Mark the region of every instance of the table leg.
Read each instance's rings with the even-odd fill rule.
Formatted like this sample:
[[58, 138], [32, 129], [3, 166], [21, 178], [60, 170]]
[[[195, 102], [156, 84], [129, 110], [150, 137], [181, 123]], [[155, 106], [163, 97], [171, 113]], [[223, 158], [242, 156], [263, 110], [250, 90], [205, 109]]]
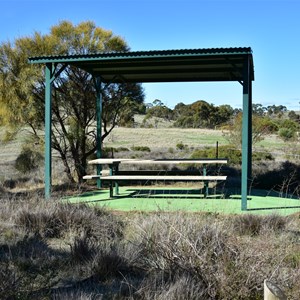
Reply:
[[[206, 198], [208, 196], [209, 192], [209, 183], [208, 181], [204, 181], [204, 197]], [[207, 176], [207, 172], [206, 165], [205, 163], [203, 166], [203, 176]]]
[[110, 181], [109, 185], [110, 189], [110, 198], [113, 198], [113, 181]]
[[[119, 186], [117, 180], [115, 183], [115, 194], [118, 195], [119, 195]], [[114, 174], [117, 174], [119, 169], [119, 164], [116, 164], [115, 167]]]
[[[115, 182], [111, 181], [109, 183], [110, 194], [110, 198], [113, 198], [113, 187], [114, 183]], [[109, 174], [110, 176], [114, 175], [114, 164], [109, 164]]]

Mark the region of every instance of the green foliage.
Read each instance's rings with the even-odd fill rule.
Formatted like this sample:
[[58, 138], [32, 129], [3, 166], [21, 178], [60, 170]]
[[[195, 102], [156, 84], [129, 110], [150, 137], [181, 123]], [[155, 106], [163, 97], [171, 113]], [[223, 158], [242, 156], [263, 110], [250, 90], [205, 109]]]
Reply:
[[184, 144], [181, 142], [180, 142], [176, 144], [176, 149], [182, 151], [188, 149], [188, 146]]
[[[140, 91], [140, 86], [136, 86], [135, 96], [132, 98], [124, 99], [125, 102], [126, 100], [126, 105], [122, 106], [122, 111], [120, 111], [117, 124], [120, 126], [129, 128], [134, 127], [135, 123], [134, 122], [134, 115], [137, 114], [144, 113], [145, 111], [145, 105], [142, 103], [140, 103], [140, 99], [134, 99], [134, 97], [138, 97], [141, 90]], [[134, 89], [133, 85], [132, 88]]]
[[285, 120], [280, 120], [278, 123], [279, 128], [288, 128], [294, 131], [297, 131], [299, 129], [299, 125], [296, 121], [287, 119], [283, 119]]
[[267, 110], [267, 108], [262, 106], [262, 104], [254, 104], [253, 102], [252, 109], [252, 113], [255, 115], [261, 116], [261, 117], [265, 115], [265, 113]]
[[267, 117], [263, 117], [261, 120], [261, 124], [262, 128], [266, 131], [266, 134], [271, 133], [277, 133], [277, 132], [279, 128], [278, 124], [273, 120]]
[[172, 154], [174, 154], [174, 148], [170, 147], [169, 149], [168, 147], [168, 152]]
[[[252, 120], [252, 143], [253, 145], [258, 142], [264, 139], [264, 135], [268, 134], [269, 133], [276, 128], [276, 127], [273, 122], [272, 123], [270, 119], [264, 117], [256, 116], [258, 115], [253, 115]], [[237, 148], [241, 149], [242, 143], [242, 125], [243, 115], [244, 114], [240, 113], [236, 115], [228, 129], [230, 130], [224, 134], [225, 138], [229, 141], [229, 143], [233, 145]]]
[[287, 110], [286, 106], [280, 105], [276, 106], [278, 105], [272, 105], [267, 107], [267, 113], [269, 116], [281, 118]]
[[[173, 110], [164, 105], [162, 101], [157, 99], [155, 99], [152, 103], [148, 103], [146, 106], [146, 113], [144, 118], [143, 121], [142, 127], [144, 127], [153, 128], [153, 127], [157, 128], [159, 123], [163, 121], [169, 121], [173, 119]], [[150, 123], [154, 122], [154, 124]], [[150, 121], [152, 121], [151, 122], [147, 122]]]
[[151, 152], [151, 149], [147, 146], [133, 146], [132, 145], [131, 150], [135, 151], [146, 152]]
[[271, 153], [267, 152], [253, 152], [252, 156], [252, 160], [255, 161], [269, 161], [267, 160], [271, 161], [275, 159], [274, 158]]
[[118, 147], [113, 149], [115, 150], [113, 151], [118, 152], [127, 152], [131, 150], [125, 147]]
[[200, 100], [195, 102], [190, 105], [186, 105], [182, 103], [177, 104], [173, 110], [173, 114], [176, 119], [174, 125], [175, 127], [190, 128], [213, 128], [229, 121], [234, 112], [234, 111], [230, 105], [223, 105], [216, 107], [212, 104], [210, 104], [202, 100]]
[[173, 111], [162, 103], [163, 102], [159, 102], [159, 104], [154, 105], [151, 107], [147, 109], [145, 118], [146, 120], [151, 118], [154, 117], [161, 118], [167, 120], [171, 120], [173, 117]]
[[[44, 128], [44, 97], [45, 93], [44, 76], [44, 66], [28, 64], [28, 57], [46, 55], [50, 56], [57, 55], [67, 55], [122, 51], [128, 51], [129, 47], [123, 39], [109, 31], [96, 26], [94, 22], [88, 21], [75, 25], [67, 21], [63, 21], [51, 28], [49, 33], [43, 35], [37, 32], [33, 36], [16, 39], [13, 44], [7, 42], [0, 45], [0, 117], [1, 123], [14, 128], [24, 126], [31, 129], [37, 137], [40, 129]], [[53, 126], [52, 145], [63, 161], [67, 175], [70, 181], [74, 181], [74, 167], [78, 177], [81, 181], [87, 165], [86, 159], [96, 150], [95, 131], [96, 91], [93, 76], [82, 70], [68, 65], [55, 81], [52, 96], [52, 122]], [[140, 84], [102, 84], [103, 113], [102, 118], [102, 140], [104, 140], [118, 123], [127, 126], [133, 126], [133, 114], [143, 108], [143, 90]], [[56, 66], [58, 72], [60, 66]]]
[[289, 119], [297, 122], [298, 124], [300, 120], [300, 115], [295, 113], [296, 112], [292, 110], [292, 112], [291, 110], [288, 114]]
[[295, 137], [295, 132], [292, 128], [288, 128], [282, 127], [284, 128], [280, 128], [278, 133], [279, 137], [283, 139], [285, 141], [289, 141], [294, 139]]
[[[230, 145], [226, 145], [222, 146], [218, 146], [218, 157], [220, 158], [224, 158], [228, 159], [229, 163], [232, 165], [240, 165], [242, 162], [242, 154], [241, 150], [235, 148], [234, 146]], [[215, 147], [205, 147], [207, 148], [195, 150], [192, 154], [190, 158], [195, 159], [207, 158], [212, 159], [216, 158], [217, 150]], [[253, 161], [275, 160], [274, 159], [273, 157], [270, 153], [266, 152], [253, 152], [253, 156], [252, 157]]]
[[23, 173], [27, 173], [38, 168], [40, 164], [43, 159], [43, 157], [41, 153], [26, 146], [22, 150], [20, 154], [17, 158], [15, 162], [15, 167], [19, 172]]
[[[241, 164], [242, 159], [242, 155], [241, 151], [235, 148], [234, 146], [230, 145], [225, 145], [223, 146], [219, 146], [218, 149], [218, 157], [220, 158], [224, 158], [228, 159], [229, 163], [233, 165], [237, 164]], [[216, 155], [217, 151], [215, 147], [205, 147], [207, 148], [195, 150], [192, 154], [190, 158], [195, 159], [207, 158], [212, 159], [216, 158]]]
[[6, 130], [4, 133], [3, 137], [1, 138], [1, 142], [6, 143], [7, 143], [11, 141], [15, 138], [19, 130], [19, 128], [14, 128], [10, 130]]
[[114, 152], [115, 153], [122, 152], [128, 152], [131, 150], [125, 147], [116, 147], [118, 148], [112, 147], [103, 147], [102, 150], [102, 157], [113, 157]]

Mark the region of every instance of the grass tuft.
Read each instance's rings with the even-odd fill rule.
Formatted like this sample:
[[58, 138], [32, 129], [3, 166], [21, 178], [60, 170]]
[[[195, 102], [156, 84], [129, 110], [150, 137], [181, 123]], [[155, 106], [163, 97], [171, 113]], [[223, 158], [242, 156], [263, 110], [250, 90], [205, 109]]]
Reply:
[[287, 218], [279, 215], [273, 214], [265, 216], [250, 214], [244, 214], [238, 216], [234, 218], [233, 223], [233, 230], [241, 235], [246, 235], [255, 236], [260, 234], [264, 230], [269, 230], [277, 232], [284, 230], [286, 226], [287, 222]]
[[117, 214], [102, 208], [51, 201], [47, 202], [16, 200], [1, 201], [0, 226], [0, 298], [21, 299], [186, 299], [262, 299], [263, 291], [263, 281], [268, 278], [279, 284], [290, 299], [299, 299], [300, 291], [299, 252], [300, 220], [299, 215], [284, 217], [276, 215], [261, 216], [248, 214], [232, 216], [208, 213], [198, 214], [178, 212], [172, 213], [129, 213]]

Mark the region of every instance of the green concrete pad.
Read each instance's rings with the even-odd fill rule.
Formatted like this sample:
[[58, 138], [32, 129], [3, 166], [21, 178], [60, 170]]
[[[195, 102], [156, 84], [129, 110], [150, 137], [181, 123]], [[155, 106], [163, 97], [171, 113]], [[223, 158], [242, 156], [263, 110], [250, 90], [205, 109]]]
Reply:
[[73, 203], [80, 203], [82, 202], [97, 205], [104, 206], [109, 209], [121, 211], [171, 211], [206, 212], [232, 214], [246, 213], [267, 214], [274, 213], [284, 215], [292, 214], [300, 211], [300, 199], [284, 198], [266, 195], [261, 191], [253, 192], [247, 203], [248, 211], [241, 212], [241, 195], [232, 195], [226, 198], [221, 194], [204, 198], [198, 189], [178, 188], [171, 188], [167, 187], [161, 188], [146, 188], [122, 187], [118, 196], [109, 200], [109, 190], [104, 189], [88, 192], [63, 199]]

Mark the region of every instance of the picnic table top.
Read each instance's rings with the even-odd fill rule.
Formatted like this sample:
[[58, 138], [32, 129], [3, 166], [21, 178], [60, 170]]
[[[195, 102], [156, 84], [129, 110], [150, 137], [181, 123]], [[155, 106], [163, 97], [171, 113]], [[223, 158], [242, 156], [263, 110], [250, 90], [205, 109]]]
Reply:
[[88, 162], [90, 164], [102, 165], [109, 164], [121, 164], [119, 163], [126, 164], [225, 164], [227, 163], [227, 159], [142, 159], [112, 158], [102, 158], [98, 159], [95, 159]]

